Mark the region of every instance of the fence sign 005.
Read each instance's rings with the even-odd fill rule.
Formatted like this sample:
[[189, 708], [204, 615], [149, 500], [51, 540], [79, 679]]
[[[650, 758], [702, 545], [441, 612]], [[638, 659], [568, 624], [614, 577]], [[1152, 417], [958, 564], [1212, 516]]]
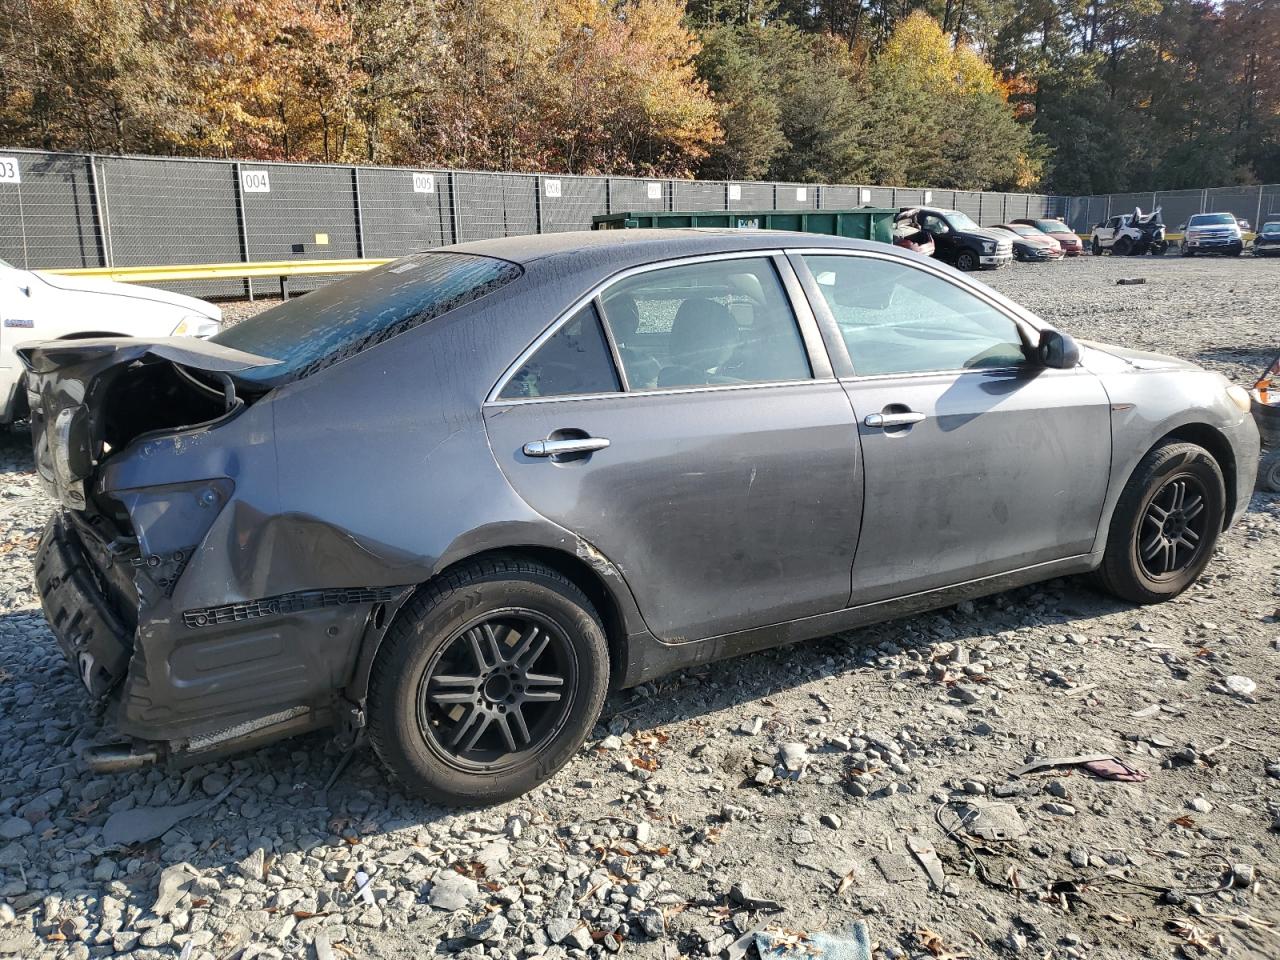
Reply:
[[246, 193], [270, 193], [269, 172], [263, 169], [246, 169], [241, 171], [241, 182], [242, 190]]
[[412, 174], [413, 188], [414, 192], [419, 193], [435, 193], [435, 187], [434, 174], [430, 173], [422, 173], [416, 172]]
[[0, 183], [21, 183], [21, 176], [17, 158], [10, 156], [0, 156]]

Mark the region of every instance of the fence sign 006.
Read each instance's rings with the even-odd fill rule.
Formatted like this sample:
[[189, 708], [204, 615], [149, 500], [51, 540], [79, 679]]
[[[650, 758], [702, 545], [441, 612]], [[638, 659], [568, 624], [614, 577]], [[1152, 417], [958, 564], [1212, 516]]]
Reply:
[[434, 173], [422, 173], [416, 172], [412, 174], [413, 188], [414, 192], [419, 193], [435, 193]]
[[270, 193], [269, 172], [263, 169], [247, 169], [241, 171], [241, 182], [242, 190], [246, 193]]
[[0, 156], [0, 183], [21, 183], [21, 176], [17, 158], [10, 156]]

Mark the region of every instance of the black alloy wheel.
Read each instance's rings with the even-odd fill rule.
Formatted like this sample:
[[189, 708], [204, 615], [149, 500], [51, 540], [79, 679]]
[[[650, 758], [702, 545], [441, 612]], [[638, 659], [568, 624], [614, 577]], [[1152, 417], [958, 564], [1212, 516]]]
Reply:
[[464, 770], [491, 769], [518, 763], [524, 757], [539, 750], [561, 731], [572, 703], [578, 672], [577, 656], [564, 631], [552, 621], [529, 609], [489, 613], [446, 640], [422, 675], [418, 695], [418, 723], [421, 734], [442, 758]]
[[583, 590], [564, 574], [527, 557], [503, 555], [465, 562], [420, 587], [396, 614], [374, 658], [367, 696], [368, 731], [372, 746], [392, 776], [410, 792], [451, 805], [493, 804], [525, 793], [553, 776], [578, 750], [599, 715], [609, 684], [609, 649], [601, 619]]
[[1149, 502], [1140, 528], [1138, 550], [1139, 561], [1148, 577], [1158, 581], [1172, 579], [1193, 565], [1203, 551], [1206, 541], [1206, 495], [1204, 486], [1195, 475], [1185, 474], [1169, 479]]
[[1195, 582], [1208, 564], [1227, 517], [1226, 489], [1220, 465], [1206, 449], [1187, 442], [1169, 442], [1150, 451], [1137, 465], [1120, 496], [1111, 518], [1103, 559], [1096, 575], [1104, 589], [1131, 602], [1146, 604], [1172, 599]]

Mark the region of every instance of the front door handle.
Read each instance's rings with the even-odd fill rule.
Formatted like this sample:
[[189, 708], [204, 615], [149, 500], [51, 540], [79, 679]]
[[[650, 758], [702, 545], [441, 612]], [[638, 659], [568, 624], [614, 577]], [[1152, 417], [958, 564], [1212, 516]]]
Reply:
[[523, 453], [529, 457], [543, 458], [576, 453], [589, 453], [609, 447], [610, 442], [607, 438], [589, 437], [555, 440], [542, 440], [527, 442], [523, 447]]
[[868, 414], [863, 421], [867, 427], [876, 428], [884, 428], [913, 425], [926, 419], [926, 414], [918, 412], [903, 412], [899, 413], [879, 414]]

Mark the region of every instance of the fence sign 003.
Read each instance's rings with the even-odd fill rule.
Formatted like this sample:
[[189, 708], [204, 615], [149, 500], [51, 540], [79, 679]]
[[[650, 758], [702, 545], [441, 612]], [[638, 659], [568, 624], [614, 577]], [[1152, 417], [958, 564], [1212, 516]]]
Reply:
[[12, 156], [0, 156], [0, 183], [21, 183], [21, 178], [20, 171], [17, 158]]
[[246, 169], [241, 171], [241, 182], [242, 190], [246, 193], [270, 193], [269, 172], [263, 169]]

